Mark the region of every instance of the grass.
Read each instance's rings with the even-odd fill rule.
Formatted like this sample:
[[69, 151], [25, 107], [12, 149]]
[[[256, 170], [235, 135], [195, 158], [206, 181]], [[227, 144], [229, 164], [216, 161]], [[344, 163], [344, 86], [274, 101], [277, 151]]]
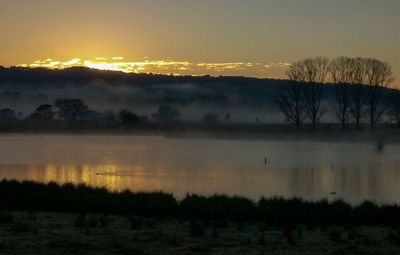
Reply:
[[[108, 221], [108, 228], [97, 227], [91, 228], [87, 225], [83, 227], [76, 228], [74, 222], [81, 217], [81, 213], [66, 213], [37, 211], [35, 219], [30, 218], [27, 211], [12, 211], [13, 223], [0, 223], [0, 254], [145, 254], [288, 254], [400, 254], [399, 233], [396, 229], [388, 227], [369, 227], [363, 226], [352, 228], [357, 234], [351, 239], [337, 226], [330, 227], [323, 233], [319, 227], [309, 230], [302, 228], [302, 239], [298, 235], [298, 228], [266, 227], [264, 231], [260, 232], [260, 226], [263, 222], [244, 223], [244, 230], [238, 230], [236, 224], [232, 222], [227, 224], [225, 228], [218, 229], [218, 235], [213, 234], [213, 223], [207, 226], [199, 221], [186, 220], [182, 222], [176, 219], [169, 219], [153, 218], [143, 219], [143, 225], [138, 229], [132, 229], [125, 215], [107, 215]], [[99, 219], [105, 215], [96, 213], [85, 214], [86, 224], [89, 224], [90, 219]], [[192, 235], [193, 222], [202, 228], [202, 235]], [[341, 230], [341, 239], [332, 238], [331, 233], [336, 230]], [[146, 224], [146, 220], [151, 220], [153, 224]]]
[[[84, 226], [93, 228], [99, 226], [107, 227], [105, 215], [110, 214], [126, 215], [132, 229], [139, 229], [143, 224], [155, 226], [153, 219], [178, 219], [182, 221], [193, 220], [199, 221], [203, 225], [213, 225], [217, 229], [225, 229], [229, 223], [234, 223], [239, 230], [244, 229], [244, 223], [263, 222], [263, 229], [274, 227], [293, 229], [301, 225], [308, 229], [312, 229], [316, 227], [341, 226], [347, 229], [356, 226], [400, 226], [400, 207], [396, 205], [377, 205], [371, 202], [365, 202], [357, 206], [352, 206], [342, 201], [329, 202], [325, 200], [317, 201], [308, 201], [298, 198], [289, 199], [275, 198], [262, 198], [256, 202], [243, 197], [220, 195], [215, 195], [207, 197], [195, 195], [188, 195], [183, 200], [179, 201], [170, 194], [159, 192], [141, 192], [133, 193], [129, 191], [119, 192], [110, 192], [103, 188], [93, 188], [83, 185], [62, 184], [50, 183], [46, 184], [28, 181], [20, 182], [12, 180], [2, 180], [0, 184], [0, 211], [0, 223], [6, 223], [14, 220], [9, 210], [26, 210], [34, 218], [34, 211], [44, 211], [77, 213], [81, 215], [75, 221], [75, 226], [80, 227]], [[104, 216], [96, 218], [84, 216], [91, 213], [97, 213]]]
[[5, 224], [7, 224], [13, 222], [13, 218], [11, 212], [9, 211], [5, 212], [1, 212], [0, 215], [0, 223]]
[[129, 217], [128, 219], [132, 229], [136, 229], [134, 230], [140, 229], [143, 224], [143, 221], [141, 217], [133, 216]]
[[342, 238], [342, 231], [339, 230], [341, 229], [334, 229], [332, 230], [328, 233], [329, 237], [330, 240], [334, 242], [337, 242], [341, 240]]
[[83, 185], [25, 182], [2, 180], [0, 184], [0, 240], [0, 254], [166, 254], [263, 254], [268, 253], [277, 254], [400, 254], [400, 208], [396, 205], [379, 205], [369, 202], [365, 202], [357, 206], [352, 206], [342, 201], [329, 202], [325, 200], [313, 202], [300, 199], [262, 198], [256, 202], [243, 197], [219, 195], [206, 197], [195, 195], [189, 195], [180, 202], [170, 194], [159, 192], [111, 192], [101, 188], [93, 188]]
[[198, 220], [191, 220], [190, 223], [190, 232], [192, 237], [200, 237], [204, 236], [205, 232], [204, 227]]
[[111, 192], [101, 188], [93, 188], [83, 185], [44, 183], [26, 181], [2, 180], [0, 187], [0, 254], [187, 254], [356, 254], [400, 254], [400, 208], [396, 205], [379, 205], [369, 202], [365, 202], [357, 206], [352, 206], [342, 201], [329, 202], [325, 200], [312, 202], [299, 199], [265, 198], [255, 201], [236, 196], [215, 195], [207, 197], [195, 195], [190, 195], [179, 201], [170, 194], [159, 192]]

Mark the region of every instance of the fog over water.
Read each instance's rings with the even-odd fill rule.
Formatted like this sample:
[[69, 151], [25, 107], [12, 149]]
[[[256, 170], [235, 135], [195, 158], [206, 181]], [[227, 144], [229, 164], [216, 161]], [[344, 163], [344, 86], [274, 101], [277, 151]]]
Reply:
[[376, 152], [371, 143], [342, 143], [291, 141], [245, 141], [198, 139], [176, 139], [152, 136], [146, 137], [141, 136], [65, 135], [12, 135], [8, 134], [0, 136], [0, 178], [23, 180], [32, 180], [45, 182], [54, 181], [60, 183], [71, 182], [76, 184], [83, 183], [99, 187], [103, 186], [111, 190], [121, 191], [127, 189], [134, 191], [150, 191], [159, 190], [172, 193], [178, 198], [182, 198], [188, 193], [207, 195], [218, 193], [245, 196], [254, 199], [265, 197], [280, 196], [288, 198], [295, 196], [315, 200], [323, 198], [334, 199], [343, 199], [354, 204], [367, 200], [371, 200], [380, 203], [400, 203], [400, 160], [398, 156], [400, 152], [400, 144], [386, 145], [383, 152]]

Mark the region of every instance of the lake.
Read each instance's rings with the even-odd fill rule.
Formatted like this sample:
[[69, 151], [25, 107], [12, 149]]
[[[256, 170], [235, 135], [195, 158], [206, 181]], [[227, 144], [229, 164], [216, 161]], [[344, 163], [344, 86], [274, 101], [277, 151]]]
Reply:
[[37, 135], [3, 134], [0, 137], [0, 178], [63, 183], [69, 182], [77, 184], [82, 183], [115, 191], [129, 189], [133, 191], [161, 191], [173, 193], [179, 200], [189, 193], [207, 195], [216, 194], [240, 195], [256, 200], [263, 196], [267, 197], [278, 196], [289, 198], [296, 196], [312, 200], [324, 199], [342, 199], [355, 205], [367, 199], [379, 203], [400, 203], [400, 146], [396, 144], [386, 145], [383, 152], [377, 152], [372, 143], [348, 143], [293, 141], [254, 141], [199, 139], [181, 139], [152, 136], [92, 135]]

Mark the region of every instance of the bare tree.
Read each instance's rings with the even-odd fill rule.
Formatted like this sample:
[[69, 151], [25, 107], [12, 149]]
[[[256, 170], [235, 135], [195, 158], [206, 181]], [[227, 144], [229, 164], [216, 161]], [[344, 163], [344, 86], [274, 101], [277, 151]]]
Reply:
[[369, 120], [371, 127], [379, 120], [386, 109], [388, 105], [385, 95], [384, 88], [388, 87], [395, 80], [392, 76], [391, 66], [387, 63], [374, 59], [365, 59], [366, 76], [365, 74], [366, 83], [368, 86], [366, 90], [366, 104]]
[[356, 126], [359, 127], [364, 105], [363, 104], [364, 92], [365, 88], [364, 88], [363, 84], [365, 84], [366, 70], [365, 59], [359, 57], [352, 60], [353, 78], [352, 85], [350, 91], [350, 111], [356, 123]]
[[[281, 89], [280, 96], [278, 102], [279, 108], [284, 114], [289, 122], [299, 127], [305, 119], [304, 115], [311, 121], [314, 128], [325, 111], [321, 105], [323, 92], [325, 88], [324, 83], [328, 73], [330, 74], [331, 80], [334, 84], [333, 89], [334, 110], [344, 129], [352, 114], [358, 127], [365, 107], [367, 111], [369, 121], [372, 127], [381, 117], [388, 106], [387, 93], [386, 89], [393, 81], [391, 66], [386, 63], [375, 59], [340, 57], [335, 59], [330, 62], [327, 58], [317, 57], [313, 59], [309, 58], [293, 63], [286, 73], [289, 79], [295, 83]], [[391, 108], [392, 112], [396, 110], [392, 102]]]
[[398, 90], [392, 90], [390, 97], [388, 112], [389, 116], [393, 118], [391, 119], [396, 122], [399, 126], [400, 124], [400, 91]]
[[342, 124], [342, 128], [346, 128], [346, 123], [349, 119], [350, 111], [351, 96], [350, 91], [351, 89], [350, 84], [354, 82], [354, 60], [350, 58], [346, 57], [340, 57], [331, 61], [329, 68], [329, 72], [333, 83], [334, 84], [333, 91], [334, 107], [333, 105], [335, 115]]
[[306, 118], [305, 110], [306, 106], [304, 91], [304, 86], [297, 82], [291, 82], [290, 84], [280, 85], [279, 89], [280, 89], [278, 97], [277, 103], [279, 110], [286, 116], [286, 121], [294, 125], [299, 129]]
[[313, 127], [315, 127], [317, 123], [322, 116], [325, 112], [325, 110], [321, 109], [321, 101], [323, 93], [324, 87], [320, 84], [324, 83], [328, 72], [329, 60], [326, 58], [321, 57], [317, 57], [313, 59], [309, 58], [293, 63], [289, 68], [287, 74], [290, 80], [297, 82], [299, 86], [295, 90], [301, 90], [305, 97], [305, 113], [312, 123]]
[[329, 63], [329, 59], [322, 57], [317, 57], [313, 59], [307, 58], [299, 63], [303, 65], [303, 69], [305, 73], [305, 78], [307, 79], [303, 80], [308, 83], [324, 83], [328, 72]]

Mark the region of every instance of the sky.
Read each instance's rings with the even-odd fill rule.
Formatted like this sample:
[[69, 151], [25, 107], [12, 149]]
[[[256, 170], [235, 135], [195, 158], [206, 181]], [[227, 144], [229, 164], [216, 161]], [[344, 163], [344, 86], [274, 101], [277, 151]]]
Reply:
[[57, 68], [80, 65], [103, 69], [120, 70], [136, 72], [146, 72], [203, 75], [240, 75], [270, 78], [285, 78], [285, 71], [289, 63], [308, 57], [323, 56], [331, 58], [340, 56], [359, 57], [373, 57], [391, 64], [396, 82], [392, 85], [400, 87], [400, 0], [178, 0], [0, 0], [0, 65], [7, 66], [19, 65], [35, 67], [42, 66]]

